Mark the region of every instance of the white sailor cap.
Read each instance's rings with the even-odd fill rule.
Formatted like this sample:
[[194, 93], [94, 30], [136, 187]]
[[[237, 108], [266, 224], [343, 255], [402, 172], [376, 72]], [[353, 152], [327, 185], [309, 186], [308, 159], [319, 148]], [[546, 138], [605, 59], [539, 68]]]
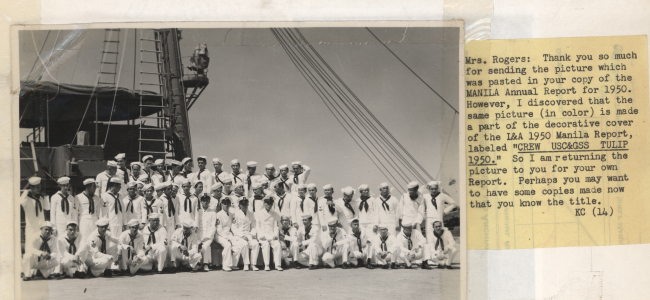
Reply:
[[111, 160], [107, 162], [107, 166], [110, 167], [116, 167], [118, 166], [116, 161]]
[[178, 166], [182, 166], [182, 163], [181, 162], [176, 160], [172, 160], [171, 162], [172, 166], [174, 165]]
[[96, 182], [95, 181], [93, 178], [87, 178], [89, 179], [85, 179], [83, 182], [83, 185], [88, 185]]
[[205, 156], [198, 156], [197, 158], [197, 162], [200, 160], [204, 160], [202, 161], [207, 162], [207, 157]]
[[233, 185], [233, 189], [234, 189], [241, 186], [243, 187], [244, 185], [245, 184], [241, 181], [237, 182], [237, 183]]
[[203, 181], [199, 180], [193, 183], [193, 187], [196, 188], [199, 183], [203, 184]]
[[69, 220], [66, 224], [66, 227], [70, 225], [78, 226], [78, 223], [77, 222], [73, 220]]
[[145, 183], [139, 180], [138, 180], [134, 182], [137, 184], [135, 185], [142, 185], [144, 188]]
[[170, 187], [169, 186], [173, 187], [180, 188], [179, 184], [177, 182], [169, 181], [168, 180], [166, 187]]
[[127, 222], [127, 226], [130, 227], [138, 226], [139, 225], [139, 221], [136, 219], [132, 219]]
[[363, 184], [359, 186], [358, 189], [359, 191], [362, 190], [368, 189], [370, 187], [366, 184]]
[[288, 166], [286, 164], [282, 164], [284, 165], [279, 166], [279, 170], [286, 169], [288, 169]]
[[304, 212], [303, 212], [302, 216], [301, 214], [302, 219], [311, 218], [313, 217], [312, 214], [306, 211]]
[[123, 180], [116, 176], [109, 179], [111, 180], [108, 182], [113, 183], [122, 184], [123, 182]]
[[292, 166], [295, 165], [301, 166], [301, 162], [299, 161], [295, 161], [291, 163]]
[[39, 177], [32, 177], [28, 179], [28, 181], [30, 185], [39, 185], [41, 181], [41, 178]]
[[153, 160], [153, 156], [151, 155], [147, 155], [142, 158], [142, 162], [146, 162], [148, 160]]
[[264, 167], [267, 169], [274, 169], [274, 165], [272, 164], [268, 164]]
[[120, 160], [125, 158], [126, 157], [125, 153], [120, 153], [116, 155], [115, 158], [116, 160]]
[[185, 227], [189, 227], [189, 228], [193, 227], [193, 223], [191, 219], [187, 217], [186, 217], [181, 220], [181, 223], [184, 228]]
[[348, 186], [346, 187], [341, 190], [343, 194], [347, 195], [351, 195], [354, 194], [355, 190], [352, 187]]
[[160, 183], [155, 185], [155, 190], [158, 191], [164, 189], [166, 187], [165, 184], [166, 183]]
[[45, 224], [41, 226], [41, 228], [46, 227], [54, 228], [54, 224], [52, 222], [48, 221], [44, 223]]
[[223, 185], [221, 183], [217, 182], [216, 184], [212, 185], [211, 190], [214, 191], [218, 189], [223, 187]]
[[137, 181], [130, 181], [127, 183], [127, 187], [133, 187], [137, 186]]
[[154, 213], [150, 213], [147, 217], [149, 219], [160, 219], [160, 214], [158, 213], [152, 212]]
[[386, 182], [384, 182], [379, 185], [379, 189], [386, 187], [390, 187], [389, 186]]
[[411, 227], [413, 224], [409, 221], [402, 221], [402, 227]]
[[378, 229], [388, 229], [388, 228], [387, 224], [383, 223], [379, 224], [378, 225]]
[[156, 161], [155, 159], [154, 165], [163, 165], [164, 163], [164, 159], [157, 159]]
[[232, 178], [228, 177], [225, 179], [221, 181], [225, 184], [229, 182], [232, 182]]
[[337, 219], [333, 219], [329, 221], [328, 222], [328, 226], [335, 226], [338, 222], [338, 220]]
[[147, 174], [143, 174], [139, 175], [137, 179], [140, 181], [145, 180], [145, 182], [148, 178]]
[[427, 186], [432, 187], [436, 187], [440, 185], [440, 182], [438, 181], [431, 181], [427, 183]]
[[253, 161], [249, 161], [248, 163], [247, 161], [247, 166], [250, 167], [255, 167], [257, 166], [257, 162]]
[[260, 183], [256, 182], [254, 183], [252, 183], [251, 187], [253, 190], [256, 189], [263, 187], [262, 186]]
[[190, 181], [186, 178], [181, 178], [180, 181], [180, 185], [183, 186], [183, 185], [190, 184]]
[[213, 163], [217, 163], [222, 164], [221, 160], [218, 158], [214, 158], [212, 159]]
[[355, 217], [349, 220], [350, 225], [351, 224], [355, 222], [357, 222], [358, 224], [359, 220], [359, 219]]
[[238, 159], [234, 159], [232, 160], [231, 161], [231, 165], [238, 164], [239, 164], [239, 160]]
[[132, 168], [137, 165], [141, 167], [142, 167], [142, 164], [140, 162], [134, 161], [135, 162], [131, 162], [130, 167]]
[[192, 161], [192, 158], [188, 157], [185, 157], [181, 162], [182, 165], [185, 165], [188, 161]]
[[148, 188], [153, 188], [155, 187], [151, 184], [145, 184], [142, 189], [144, 191], [150, 189]]
[[96, 226], [100, 227], [107, 226], [108, 226], [109, 222], [109, 219], [107, 218], [101, 218], [99, 219], [95, 222]]
[[309, 189], [312, 188], [316, 188], [317, 187], [315, 183], [311, 183], [307, 185], [308, 190]]
[[305, 189], [308, 187], [304, 184], [300, 184], [298, 185], [297, 186], [298, 191], [300, 189]]
[[408, 183], [407, 188], [410, 189], [419, 187], [419, 182], [415, 181], [411, 181], [413, 182]]
[[333, 188], [334, 187], [330, 184], [327, 184], [324, 186], [323, 187], [324, 190]]
[[65, 176], [64, 177], [60, 177], [57, 181], [57, 183], [62, 185], [64, 184], [68, 184], [70, 180], [70, 178]]
[[261, 185], [266, 184], [270, 183], [268, 182], [270, 181], [266, 178], [264, 177], [260, 180], [259, 181], [259, 182]]

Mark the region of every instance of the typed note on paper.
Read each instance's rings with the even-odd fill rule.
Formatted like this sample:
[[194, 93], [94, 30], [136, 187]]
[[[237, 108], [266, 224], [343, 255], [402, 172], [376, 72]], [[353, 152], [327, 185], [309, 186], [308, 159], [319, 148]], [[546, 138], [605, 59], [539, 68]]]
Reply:
[[465, 51], [466, 102], [465, 107], [466, 128], [468, 249], [513, 249], [638, 244], [650, 242], [650, 209], [648, 175], [650, 168], [650, 126], [649, 121], [647, 40], [645, 36], [475, 41], [467, 43]]

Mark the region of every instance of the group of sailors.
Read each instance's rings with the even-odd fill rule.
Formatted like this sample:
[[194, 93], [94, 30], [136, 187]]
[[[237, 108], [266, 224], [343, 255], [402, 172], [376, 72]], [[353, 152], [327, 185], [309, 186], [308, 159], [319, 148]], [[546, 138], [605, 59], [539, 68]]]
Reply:
[[[356, 190], [349, 186], [342, 189], [342, 198], [333, 199], [334, 187], [329, 184], [323, 186], [323, 196], [318, 196], [318, 187], [312, 183], [306, 184], [311, 169], [299, 162], [280, 166], [278, 177], [272, 164], [266, 165], [265, 174], [256, 174], [257, 162], [247, 162], [248, 173], [241, 173], [239, 160], [230, 161], [232, 172], [223, 172], [221, 159], [213, 158], [214, 173], [206, 170], [207, 160], [203, 155], [196, 160], [200, 170], [193, 172], [193, 159], [173, 160], [171, 173], [163, 170], [163, 161], [147, 156], [126, 168], [123, 154], [119, 154], [114, 161], [108, 161], [106, 171], [83, 181], [84, 190], [75, 196], [70, 194], [70, 178], [64, 177], [57, 179], [59, 191], [48, 199], [42, 197], [39, 176], [28, 179], [30, 188], [21, 203], [25, 216], [25, 253], [23, 257], [24, 280], [29, 280], [39, 272], [46, 278], [53, 274], [77, 277], [135, 274], [139, 270], [174, 272], [187, 269], [193, 272], [214, 270], [219, 262], [223, 271], [237, 270], [241, 258], [244, 270], [257, 270], [258, 255], [261, 249], [265, 270], [270, 271], [272, 258], [275, 270], [282, 271], [284, 267], [316, 269], [320, 267], [340, 267], [345, 269], [355, 266], [390, 268], [395, 269], [401, 264], [410, 269], [414, 263], [427, 270], [435, 264], [440, 268], [449, 268], [458, 250], [451, 232], [443, 225], [443, 215], [456, 208], [456, 203], [446, 194], [441, 192], [439, 182], [433, 181], [422, 186], [417, 182], [408, 183], [408, 192], [397, 198], [392, 196], [390, 186], [384, 182], [378, 186], [379, 196], [374, 196], [366, 183]], [[212, 252], [212, 243], [222, 246], [221, 261]], [[49, 209], [49, 221], [44, 218]]]

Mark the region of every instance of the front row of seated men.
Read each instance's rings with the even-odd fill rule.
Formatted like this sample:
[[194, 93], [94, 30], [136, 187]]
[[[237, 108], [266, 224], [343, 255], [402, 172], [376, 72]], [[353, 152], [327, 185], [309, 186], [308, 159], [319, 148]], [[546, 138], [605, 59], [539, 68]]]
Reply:
[[205, 195], [201, 200], [203, 215], [198, 228], [193, 228], [194, 222], [188, 218], [181, 220], [181, 224], [168, 241], [166, 228], [160, 224], [161, 216], [157, 213], [148, 214], [148, 224], [140, 231], [140, 221], [135, 219], [128, 222], [128, 229], [120, 234], [118, 239], [113, 238], [108, 230], [109, 221], [105, 217], [96, 222], [97, 228], [82, 242], [75, 221], [67, 222], [66, 232], [57, 239], [52, 236], [53, 224], [48, 221], [40, 230], [40, 236], [26, 243], [23, 261], [24, 280], [29, 280], [39, 271], [46, 278], [56, 270], [70, 277], [84, 278], [86, 274], [112, 276], [112, 269], [119, 269], [120, 276], [128, 272], [133, 276], [139, 269], [150, 270], [155, 266], [158, 273], [162, 273], [168, 257], [175, 268], [189, 267], [193, 273], [202, 268], [207, 272], [212, 264], [211, 245], [213, 240], [222, 246], [222, 270], [229, 271], [236, 269], [237, 262], [242, 258], [245, 270], [258, 270], [254, 263], [261, 248], [265, 270], [269, 271], [271, 248], [276, 271], [282, 271], [282, 262], [297, 269], [307, 265], [311, 271], [321, 265], [332, 268], [339, 266], [346, 269], [353, 265], [374, 269], [373, 265], [394, 269], [397, 263], [403, 263], [409, 269], [414, 262], [421, 262], [422, 269], [428, 269], [428, 261], [436, 262], [440, 268], [450, 268], [451, 262], [458, 251], [451, 233], [438, 221], [433, 223], [435, 242], [429, 245], [420, 231], [412, 229], [412, 224], [402, 223], [403, 229], [395, 236], [389, 235], [387, 225], [379, 225], [379, 235], [360, 227], [357, 218], [350, 221], [350, 232], [346, 233], [336, 219], [329, 221], [327, 231], [321, 231], [318, 225], [312, 225], [312, 214], [306, 212], [302, 217], [303, 226], [296, 229], [286, 217], [280, 217], [273, 209], [273, 198], [264, 199], [264, 207], [252, 216], [247, 198], [240, 200], [238, 209], [232, 208], [229, 197], [222, 199], [219, 213], [207, 210], [211, 198]]

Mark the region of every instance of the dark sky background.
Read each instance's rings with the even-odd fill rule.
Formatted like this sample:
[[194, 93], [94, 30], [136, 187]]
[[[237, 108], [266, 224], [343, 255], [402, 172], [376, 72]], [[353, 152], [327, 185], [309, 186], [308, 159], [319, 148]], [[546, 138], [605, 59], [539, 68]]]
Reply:
[[[339, 124], [313, 89], [300, 74], [269, 29], [182, 29], [181, 49], [183, 65], [187, 65], [194, 48], [201, 42], [207, 43], [211, 59], [208, 75], [210, 84], [189, 112], [193, 156], [218, 157], [227, 162], [236, 157], [243, 163], [253, 160], [258, 162], [258, 171], [263, 171], [264, 165], [271, 162], [277, 166], [299, 160], [313, 169], [309, 180], [321, 187], [329, 182], [335, 186], [335, 196], [340, 195], [340, 188], [349, 185], [355, 188], [364, 183], [369, 184], [373, 193], [378, 194], [379, 183], [388, 181]], [[304, 28], [300, 31], [341, 78], [383, 124], [433, 177], [438, 174], [444, 156], [440, 176], [445, 190], [458, 200], [458, 116], [383, 46], [364, 28]], [[450, 28], [370, 28], [377, 36], [426, 82], [458, 110], [458, 30]], [[99, 69], [105, 30], [85, 30], [82, 43], [67, 51], [41, 79], [66, 83], [93, 85]], [[127, 36], [119, 86], [133, 88], [134, 70], [139, 73], [139, 54], [134, 47], [134, 29], [120, 31], [120, 51]], [[38, 58], [35, 49], [42, 47], [47, 31], [27, 32], [21, 34], [20, 60], [21, 77], [28, 73]], [[52, 30], [41, 55], [45, 60], [51, 51], [62, 51], [55, 46], [70, 36], [71, 31]], [[138, 30], [136, 38], [152, 36], [152, 30]], [[230, 170], [228, 162], [223, 169]]]

